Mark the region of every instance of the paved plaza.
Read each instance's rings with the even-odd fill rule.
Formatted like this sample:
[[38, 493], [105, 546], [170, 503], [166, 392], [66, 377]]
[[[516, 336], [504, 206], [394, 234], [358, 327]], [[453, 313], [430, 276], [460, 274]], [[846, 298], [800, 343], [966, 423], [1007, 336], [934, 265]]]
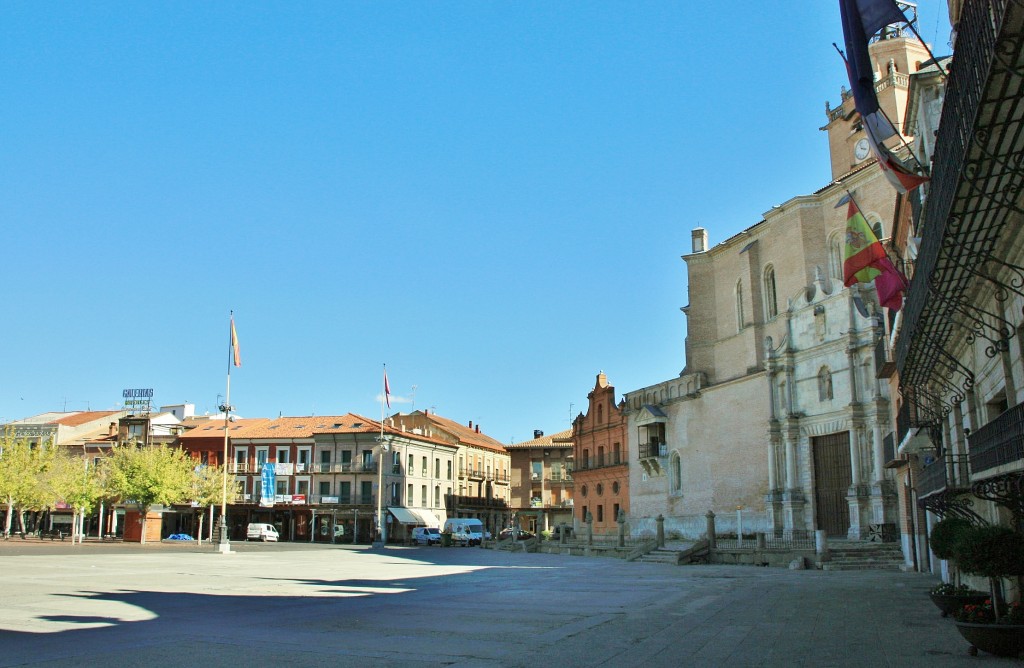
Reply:
[[870, 667], [1022, 665], [1017, 661], [982, 655], [973, 659], [951, 621], [941, 618], [925, 593], [937, 580], [920, 574], [876, 571], [827, 572], [727, 566], [673, 566], [606, 559], [435, 547], [373, 549], [355, 546], [234, 544], [235, 553], [224, 555], [205, 545], [34, 542], [0, 539], [0, 666], [118, 667], [123, 666], [644, 666], [861, 666]]

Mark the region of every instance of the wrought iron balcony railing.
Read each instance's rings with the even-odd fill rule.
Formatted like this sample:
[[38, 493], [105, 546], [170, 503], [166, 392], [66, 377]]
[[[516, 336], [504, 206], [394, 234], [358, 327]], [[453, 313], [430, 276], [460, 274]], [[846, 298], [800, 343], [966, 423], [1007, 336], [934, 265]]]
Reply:
[[970, 461], [972, 470], [976, 476], [997, 467], [1024, 461], [1024, 402], [1009, 409], [996, 418], [968, 436]]

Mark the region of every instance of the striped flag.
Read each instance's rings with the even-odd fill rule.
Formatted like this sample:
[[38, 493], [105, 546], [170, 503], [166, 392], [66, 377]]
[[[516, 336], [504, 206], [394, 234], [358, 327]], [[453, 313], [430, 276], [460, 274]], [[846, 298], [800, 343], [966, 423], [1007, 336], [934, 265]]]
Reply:
[[856, 283], [874, 283], [880, 304], [892, 310], [898, 310], [902, 307], [903, 293], [907, 286], [906, 278], [894, 266], [865, 218], [851, 196], [848, 202], [846, 238], [844, 260], [844, 285], [848, 287]]
[[233, 360], [233, 364], [236, 368], [241, 366], [241, 361], [240, 352], [235, 325], [232, 314], [230, 321], [230, 344]]
[[898, 192], [905, 193], [928, 181], [927, 177], [917, 175], [883, 144], [885, 140], [897, 135], [896, 129], [880, 108], [875, 89], [875, 74], [868, 47], [869, 39], [887, 25], [906, 22], [905, 16], [893, 0], [839, 0], [841, 17], [846, 49], [846, 65], [856, 108], [861, 117], [871, 149], [886, 177]]

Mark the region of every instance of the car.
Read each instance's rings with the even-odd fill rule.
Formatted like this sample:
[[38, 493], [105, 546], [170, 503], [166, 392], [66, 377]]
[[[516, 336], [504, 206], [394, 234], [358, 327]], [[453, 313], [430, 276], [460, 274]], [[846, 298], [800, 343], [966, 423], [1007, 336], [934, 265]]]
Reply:
[[[505, 540], [512, 539], [514, 530], [511, 528], [507, 528], [499, 532], [499, 540]], [[534, 538], [534, 534], [528, 531], [519, 529], [517, 539], [520, 540], [527, 540]]]
[[437, 527], [415, 527], [412, 532], [412, 538], [414, 543], [421, 545], [427, 545], [440, 544], [441, 540], [440, 531]]
[[247, 540], [259, 540], [264, 542], [269, 541], [276, 542], [280, 539], [278, 531], [274, 525], [265, 523], [250, 523], [247, 528]]

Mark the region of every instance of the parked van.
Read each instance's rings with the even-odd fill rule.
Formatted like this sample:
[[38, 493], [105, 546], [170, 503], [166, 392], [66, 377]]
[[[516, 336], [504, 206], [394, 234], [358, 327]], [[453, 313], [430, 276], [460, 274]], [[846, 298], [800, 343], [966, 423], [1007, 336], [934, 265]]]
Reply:
[[247, 528], [247, 540], [271, 541], [276, 542], [279, 540], [279, 534], [277, 530], [272, 524], [260, 523], [250, 523]]
[[484, 537], [485, 531], [481, 520], [474, 518], [452, 518], [447, 520], [444, 525], [443, 532], [451, 534], [453, 544], [466, 546], [479, 545]]
[[415, 544], [424, 545], [440, 544], [440, 530], [435, 527], [417, 527], [412, 530], [412, 539]]

